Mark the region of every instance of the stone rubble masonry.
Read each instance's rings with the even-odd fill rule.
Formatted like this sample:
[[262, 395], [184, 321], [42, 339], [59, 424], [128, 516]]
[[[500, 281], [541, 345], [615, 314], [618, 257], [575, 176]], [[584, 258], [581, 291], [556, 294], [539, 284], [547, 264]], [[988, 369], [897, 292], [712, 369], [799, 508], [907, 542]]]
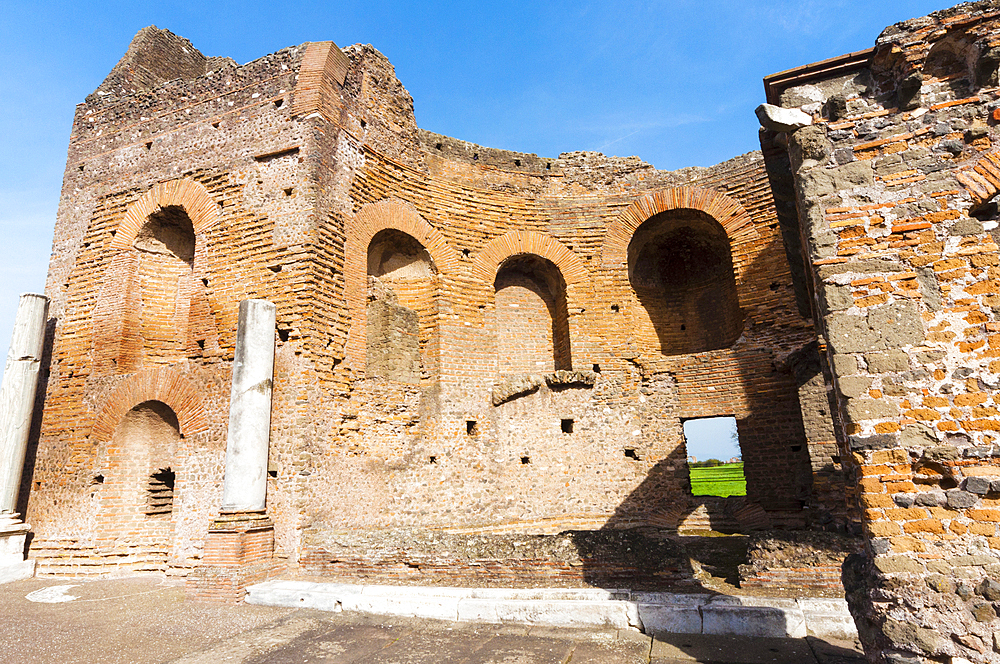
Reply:
[[993, 601], [985, 597], [1000, 576], [1000, 482], [1000, 385], [1000, 311], [997, 194], [1000, 190], [999, 123], [1000, 5], [976, 1], [886, 28], [871, 51], [846, 69], [785, 72], [780, 105], [809, 114], [814, 122], [785, 135], [762, 130], [762, 144], [780, 167], [779, 145], [786, 145], [798, 211], [798, 222], [822, 348], [836, 388], [834, 417], [850, 483], [856, 486], [866, 543], [864, 556], [848, 559], [843, 572], [847, 596], [869, 659], [874, 662], [1000, 661], [1000, 626]]

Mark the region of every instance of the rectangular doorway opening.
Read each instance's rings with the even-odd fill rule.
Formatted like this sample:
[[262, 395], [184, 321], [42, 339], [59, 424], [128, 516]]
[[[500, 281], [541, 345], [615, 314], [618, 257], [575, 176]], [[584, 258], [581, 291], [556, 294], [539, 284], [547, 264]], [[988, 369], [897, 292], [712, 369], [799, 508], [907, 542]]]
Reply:
[[684, 420], [683, 427], [692, 496], [717, 496], [722, 497], [746, 495], [746, 481], [735, 416], [723, 416]]

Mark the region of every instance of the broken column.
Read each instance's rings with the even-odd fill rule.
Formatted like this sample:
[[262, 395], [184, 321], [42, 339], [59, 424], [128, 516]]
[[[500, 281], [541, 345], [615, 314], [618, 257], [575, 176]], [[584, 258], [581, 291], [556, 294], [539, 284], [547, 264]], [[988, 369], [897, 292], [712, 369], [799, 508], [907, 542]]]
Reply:
[[21, 294], [0, 391], [0, 583], [32, 577], [34, 569], [34, 561], [25, 560], [24, 553], [25, 538], [30, 527], [19, 518], [16, 507], [33, 413], [44, 342], [48, 308], [48, 297], [36, 294]]
[[273, 522], [266, 516], [265, 505], [274, 355], [275, 305], [265, 300], [246, 300], [241, 302], [233, 366], [230, 410], [222, 504], [219, 517], [211, 524], [205, 543], [203, 566], [188, 576], [187, 587], [189, 595], [198, 599], [228, 602], [240, 602], [247, 586], [265, 579], [273, 569]]

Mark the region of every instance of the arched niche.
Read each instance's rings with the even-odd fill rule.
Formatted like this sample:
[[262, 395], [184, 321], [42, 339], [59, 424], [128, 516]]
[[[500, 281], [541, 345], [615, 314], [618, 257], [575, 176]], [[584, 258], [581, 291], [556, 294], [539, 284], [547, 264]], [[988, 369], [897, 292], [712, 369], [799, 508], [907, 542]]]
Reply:
[[408, 234], [394, 229], [385, 229], [375, 234], [368, 246], [367, 267], [368, 275], [376, 277], [383, 281], [397, 281], [401, 282], [431, 278], [435, 272], [433, 261], [424, 246], [415, 238]]
[[111, 255], [103, 277], [94, 312], [93, 353], [96, 373], [130, 373], [149, 365], [167, 365], [180, 360], [219, 352], [218, 334], [206, 287], [208, 280], [203, 272], [206, 234], [218, 221], [218, 206], [201, 183], [183, 179], [156, 185], [129, 205], [109, 244]]
[[[439, 274], [454, 275], [458, 272], [459, 259], [457, 254], [447, 243], [443, 235], [424, 220], [410, 203], [394, 199], [367, 204], [345, 223], [344, 273], [345, 291], [349, 316], [349, 330], [344, 353], [349, 365], [356, 370], [363, 369], [368, 375], [366, 345], [368, 328], [366, 303], [370, 294], [371, 281], [367, 263], [372, 242], [383, 231], [396, 231], [416, 241], [430, 258], [434, 280], [439, 279]], [[428, 363], [424, 370], [429, 375], [435, 375], [438, 352], [432, 342], [425, 347], [426, 353], [423, 359]], [[381, 262], [384, 252], [382, 239], [393, 237], [387, 234], [376, 241], [372, 259]], [[422, 318], [420, 324], [425, 327], [436, 326], [436, 306], [429, 318]], [[394, 293], [405, 290], [395, 283], [390, 290]], [[395, 264], [390, 252], [386, 257], [387, 264]], [[439, 296], [435, 288], [435, 299]], [[380, 268], [373, 266], [376, 272]]]
[[126, 548], [133, 554], [141, 557], [146, 567], [165, 568], [171, 552], [175, 507], [174, 495], [178, 472], [178, 448], [182, 438], [179, 421], [176, 412], [161, 400], [148, 400], [136, 404], [121, 417], [107, 443], [107, 465], [100, 477], [101, 507], [99, 517], [99, 531], [103, 547]]
[[664, 355], [692, 353], [728, 347], [739, 337], [743, 326], [729, 238], [721, 224], [703, 211], [683, 208], [659, 212], [642, 223], [634, 233], [627, 249], [628, 278], [641, 307], [638, 313], [639, 333], [658, 346]]
[[566, 300], [566, 283], [558, 267], [551, 261], [538, 255], [521, 253], [511, 256], [500, 264], [494, 280], [496, 335], [499, 375], [504, 376], [572, 369], [572, 364], [568, 314]]
[[413, 236], [396, 229], [389, 228], [378, 231], [369, 242], [367, 254], [368, 295], [366, 309], [366, 375], [414, 384], [419, 383], [422, 376], [432, 374], [437, 358], [433, 346], [436, 327], [436, 267], [427, 249]]
[[196, 241], [192, 221], [181, 206], [170, 206], [158, 210], [150, 215], [132, 243], [138, 255], [137, 275], [140, 304], [137, 310], [126, 315], [137, 315], [139, 332], [143, 343], [142, 357], [169, 360], [181, 359], [187, 355], [186, 339], [194, 284], [192, 275]]

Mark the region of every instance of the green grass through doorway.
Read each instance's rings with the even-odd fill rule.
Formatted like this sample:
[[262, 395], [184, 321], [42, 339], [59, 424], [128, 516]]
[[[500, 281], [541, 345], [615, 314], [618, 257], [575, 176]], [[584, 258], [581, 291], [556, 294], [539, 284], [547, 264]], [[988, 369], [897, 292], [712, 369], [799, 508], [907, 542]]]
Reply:
[[743, 472], [743, 462], [738, 463], [731, 463], [713, 467], [690, 467], [690, 479], [693, 496], [704, 495], [724, 497], [733, 496], [746, 496], [746, 481]]

